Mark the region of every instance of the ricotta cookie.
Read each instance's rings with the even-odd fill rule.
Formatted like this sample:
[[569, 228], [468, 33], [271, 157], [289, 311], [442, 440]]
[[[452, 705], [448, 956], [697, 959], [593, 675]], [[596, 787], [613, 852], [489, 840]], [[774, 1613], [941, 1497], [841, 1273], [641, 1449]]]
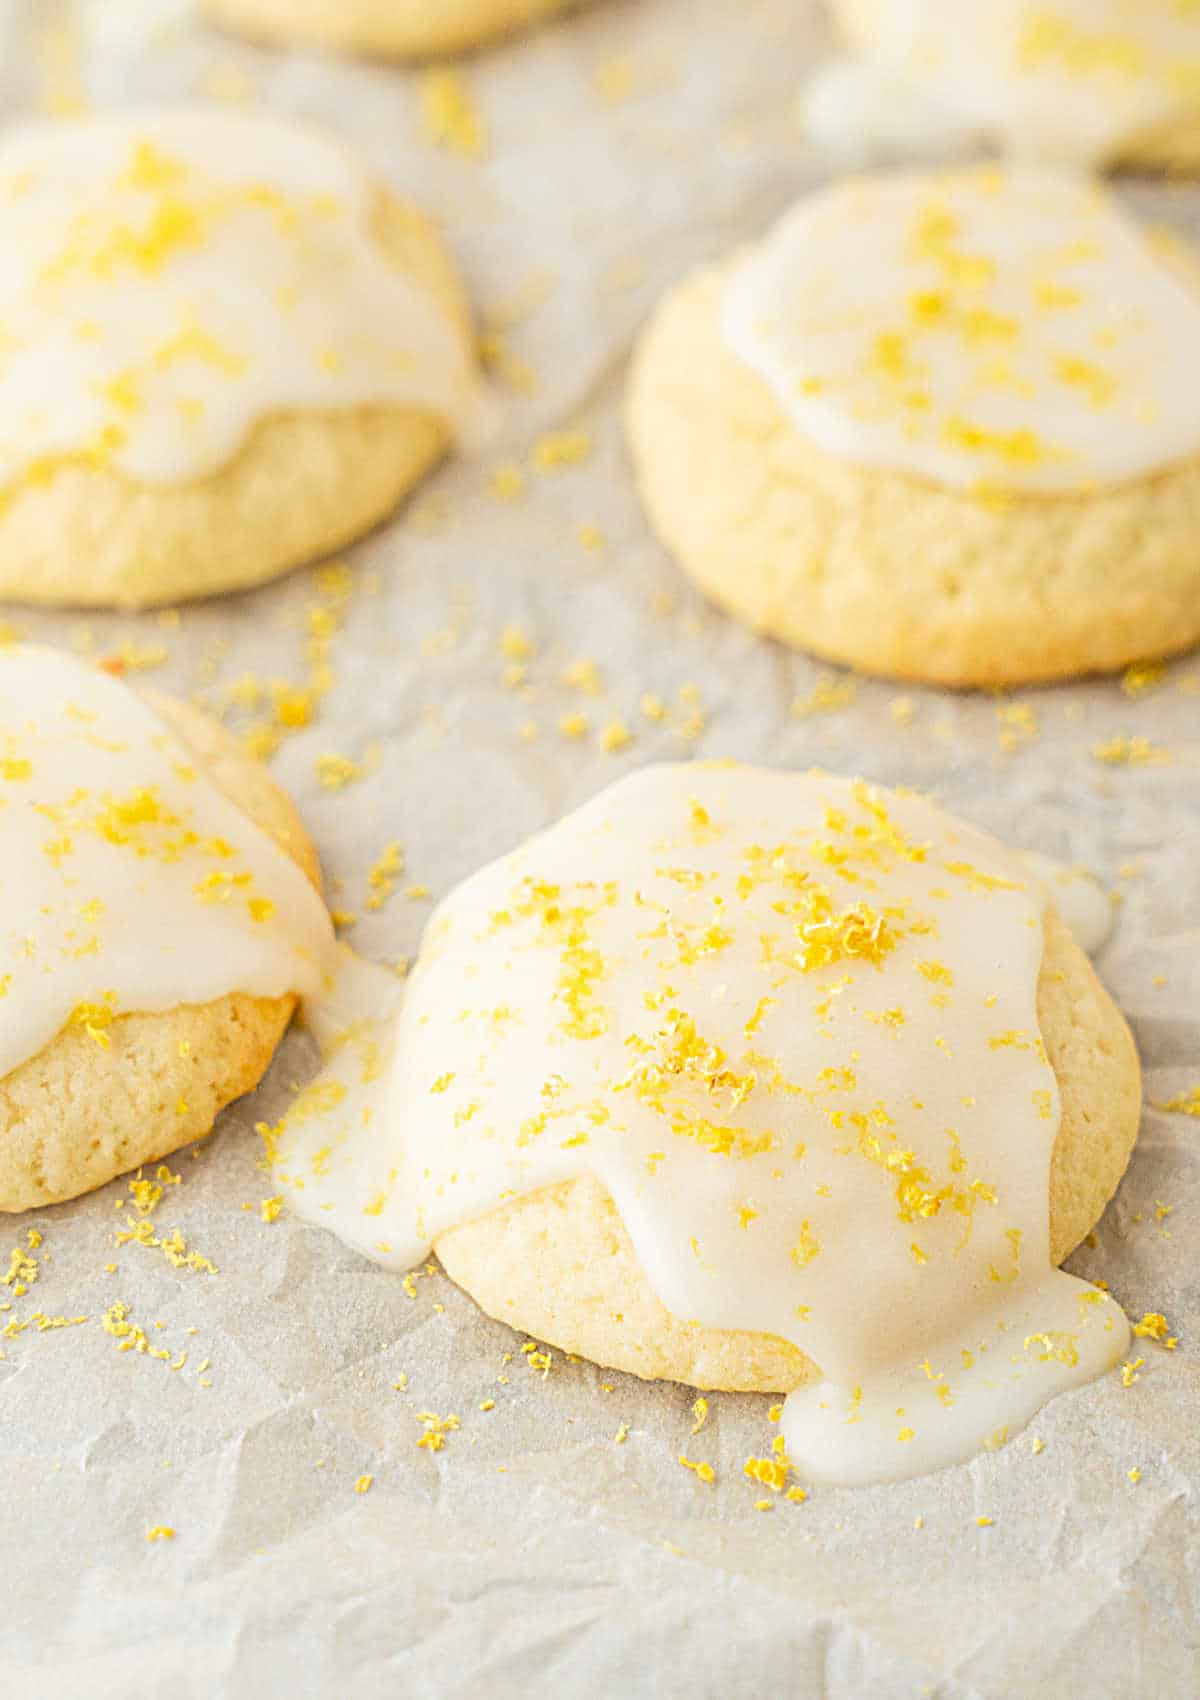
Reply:
[[984, 169], [868, 175], [821, 190], [799, 203], [753, 251], [689, 278], [662, 303], [635, 355], [626, 416], [643, 501], [662, 541], [712, 598], [766, 634], [869, 672], [952, 685], [997, 685], [1071, 677], [1185, 649], [1200, 637], [1200, 312], [1191, 256], [1139, 229], [1105, 191], [1067, 174]]
[[475, 370], [468, 310], [451, 260], [427, 219], [380, 186], [335, 141], [272, 118], [186, 110], [26, 125], [0, 142], [0, 597], [47, 604], [138, 608], [255, 585], [352, 539], [385, 517], [442, 454], [473, 403]]
[[0, 831], [5, 871], [0, 910], [0, 1209], [13, 1212], [71, 1198], [208, 1133], [221, 1107], [258, 1084], [301, 996], [319, 996], [333, 966], [332, 928], [320, 896], [317, 856], [287, 796], [217, 723], [180, 701], [141, 698], [124, 684], [60, 652], [34, 647], [0, 648]]
[[804, 116], [813, 139], [841, 150], [866, 144], [920, 148], [928, 136], [961, 142], [973, 137], [1000, 146], [1010, 158], [1091, 166], [1123, 163], [1158, 169], [1195, 170], [1200, 164], [1200, 16], [1191, 5], [1155, 0], [1137, 6], [1121, 0], [975, 0], [967, 30], [958, 0], [830, 0], [830, 11], [851, 56], [822, 70], [804, 95]]
[[707, 1387], [789, 1392], [783, 1425], [791, 1458], [812, 1477], [849, 1482], [916, 1474], [972, 1455], [997, 1428], [1014, 1432], [1055, 1392], [1103, 1373], [1126, 1350], [1127, 1322], [1105, 1294], [1055, 1267], [1097, 1220], [1127, 1164], [1139, 1120], [1140, 1072], [1130, 1033], [1040, 884], [1016, 855], [925, 801], [831, 776], [686, 764], [643, 769], [458, 888], [437, 911], [391, 1027], [345, 1019], [326, 1071], [270, 1135], [277, 1179], [295, 1208], [387, 1266], [408, 1269], [434, 1248], [448, 1271], [493, 1316], [604, 1365]]
[[271, 43], [309, 42], [340, 51], [383, 58], [419, 58], [468, 50], [561, 13], [577, 0], [423, 0], [204, 0], [205, 10], [214, 21], [233, 32]]

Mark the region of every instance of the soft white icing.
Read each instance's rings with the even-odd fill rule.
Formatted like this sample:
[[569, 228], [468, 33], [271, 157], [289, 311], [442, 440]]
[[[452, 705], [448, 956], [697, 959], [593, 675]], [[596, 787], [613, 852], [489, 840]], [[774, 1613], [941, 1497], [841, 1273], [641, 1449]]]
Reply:
[[184, 109], [21, 126], [0, 143], [0, 491], [24, 477], [45, 477], [62, 464], [104, 465], [148, 483], [179, 482], [210, 473], [233, 455], [252, 426], [274, 411], [341, 408], [372, 403], [416, 406], [456, 426], [470, 406], [474, 381], [466, 339], [422, 286], [391, 264], [369, 230], [375, 191], [366, 173], [336, 142], [274, 118]]
[[858, 168], [895, 161], [942, 161], [970, 147], [979, 134], [955, 107], [939, 103], [930, 91], [887, 66], [863, 59], [838, 58], [821, 67], [801, 93], [801, 116], [806, 135], [842, 168]]
[[1200, 293], [1161, 258], [1105, 192], [1069, 175], [982, 169], [869, 176], [835, 185], [803, 199], [735, 271], [723, 298], [722, 329], [730, 349], [763, 377], [799, 430], [832, 455], [921, 475], [945, 486], [992, 491], [1073, 491], [1150, 473], [1200, 452]]
[[590, 1172], [611, 1192], [651, 1285], [674, 1314], [712, 1327], [774, 1332], [803, 1348], [829, 1379], [789, 1397], [783, 1423], [791, 1459], [812, 1478], [849, 1482], [905, 1476], [970, 1456], [1001, 1429], [1015, 1430], [1052, 1394], [1096, 1376], [1120, 1357], [1129, 1339], [1124, 1316], [1101, 1292], [1049, 1265], [1049, 1162], [1059, 1120], [1058, 1089], [1037, 1029], [1044, 896], [1013, 854], [924, 801], [834, 779], [720, 765], [645, 768], [459, 887], [437, 910], [395, 1020], [367, 1021], [378, 990], [351, 970], [339, 994], [347, 1009], [340, 1036], [324, 1035], [330, 1063], [270, 1137], [277, 1178], [298, 1211], [389, 1268], [411, 1268], [447, 1228], [543, 1186]]
[[[814, 141], [844, 146], [865, 130], [881, 147], [904, 146], [923, 135], [921, 111], [927, 109], [931, 127], [945, 133], [948, 114], [956, 114], [962, 126], [994, 137], [1013, 157], [1057, 163], [1088, 164], [1104, 160], [1141, 132], [1200, 108], [1200, 15], [1193, 6], [1169, 0], [972, 0], [968, 22], [960, 0], [840, 0], [855, 52], [869, 75], [856, 82], [843, 63], [823, 69], [805, 95], [805, 113]], [[875, 99], [881, 71], [895, 91], [892, 104]], [[912, 123], [896, 124], [897, 108], [912, 116]]]
[[335, 962], [331, 923], [320, 897], [299, 867], [212, 782], [189, 750], [142, 699], [121, 682], [62, 652], [35, 646], [0, 647], [0, 829], [5, 871], [0, 911], [0, 1077], [35, 1055], [67, 1024], [75, 1021], [105, 1047], [112, 1016], [208, 1003], [234, 991], [261, 996], [320, 996]]

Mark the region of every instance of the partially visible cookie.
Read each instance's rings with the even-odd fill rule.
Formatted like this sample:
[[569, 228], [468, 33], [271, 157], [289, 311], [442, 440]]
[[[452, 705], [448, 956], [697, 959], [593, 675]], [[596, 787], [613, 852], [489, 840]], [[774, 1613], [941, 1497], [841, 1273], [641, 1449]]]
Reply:
[[[86, 927], [103, 918], [102, 879], [90, 866], [64, 888], [90, 900], [69, 924], [50, 919], [50, 934], [39, 943], [40, 961], [52, 965], [59, 949], [93, 950], [102, 982], [110, 972], [116, 983], [99, 999], [79, 1006], [48, 1042], [0, 1078], [0, 1211], [18, 1211], [71, 1198], [209, 1133], [222, 1107], [257, 1086], [296, 1007], [294, 991], [265, 996], [233, 989], [224, 995], [146, 1012], [128, 1004], [135, 987], [122, 983], [120, 967], [106, 968], [103, 943], [87, 939]], [[221, 725], [185, 702], [157, 695], [147, 698], [196, 767], [301, 873], [314, 895], [321, 891], [317, 854], [289, 798]], [[50, 836], [61, 812], [47, 816], [47, 844], [63, 844], [61, 865], [68, 870], [80, 860], [89, 834], [106, 834], [108, 844], [122, 838], [135, 857], [130, 877], [156, 877], [160, 852], [174, 866], [198, 853], [187, 848], [194, 828], [182, 813], [174, 819], [171, 801], [161, 784], [123, 792], [97, 791], [90, 824], [77, 809], [59, 841]], [[216, 901], [235, 897], [247, 865], [225, 840], [199, 881], [210, 881], [213, 904], [202, 911], [202, 924], [222, 924]], [[23, 982], [7, 974], [6, 1017], [18, 1026], [23, 1018]], [[329, 926], [316, 894], [305, 923], [318, 943]], [[23, 889], [22, 866], [9, 842], [5, 857], [9, 891]], [[3, 788], [9, 794], [39, 778], [12, 781], [12, 764], [27, 758], [9, 755]], [[279, 903], [262, 920], [266, 927], [291, 926]], [[155, 839], [143, 855], [136, 842], [143, 823]], [[147, 902], [148, 927], [162, 921], [155, 905]], [[0, 845], [11, 825], [0, 810]], [[0, 658], [0, 692], [9, 665]], [[181, 928], [178, 948], [186, 948], [188, 933]], [[185, 963], [178, 971], [185, 985], [190, 973]], [[222, 885], [224, 868], [238, 870]], [[63, 671], [68, 691], [77, 681]], [[91, 723], [103, 737], [104, 719]]]
[[976, 0], [967, 31], [956, 0], [916, 0], [902, 7], [885, 0], [828, 0], [832, 19], [856, 66], [887, 81], [895, 100], [912, 101], [914, 117], [924, 103], [931, 131], [956, 120], [963, 136], [985, 138], [1014, 158], [1097, 167], [1113, 166], [1192, 173], [1200, 162], [1199, 127], [1200, 29], [1187, 6], [1127, 5], [1123, 0], [1072, 0], [1050, 9], [1033, 0]]
[[373, 181], [337, 143], [274, 119], [188, 110], [35, 125], [10, 133], [0, 148], [0, 292], [7, 329], [23, 346], [0, 374], [0, 597], [52, 605], [145, 607], [249, 587], [347, 543], [386, 517], [442, 456], [473, 403], [475, 368], [469, 308], [452, 260], [430, 219]]
[[208, 15], [223, 27], [257, 40], [280, 44], [305, 41], [340, 51], [382, 58], [411, 59], [466, 51], [562, 12], [577, 0], [425, 0], [203, 0]]
[[1200, 296], [1177, 258], [1163, 259], [1105, 195], [1070, 178], [986, 170], [891, 174], [852, 180], [809, 197], [755, 250], [687, 279], [666, 297], [643, 336], [630, 377], [626, 420], [635, 470], [650, 519], [665, 545], [708, 595], [762, 633], [871, 673], [963, 686], [1061, 679], [1187, 649], [1200, 637], [1200, 467]]

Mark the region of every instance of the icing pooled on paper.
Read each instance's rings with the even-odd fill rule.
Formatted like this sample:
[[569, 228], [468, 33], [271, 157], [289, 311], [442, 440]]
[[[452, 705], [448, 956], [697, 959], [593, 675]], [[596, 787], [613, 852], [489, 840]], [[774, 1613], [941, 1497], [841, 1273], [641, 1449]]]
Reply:
[[202, 1004], [235, 992], [267, 997], [320, 997], [335, 959], [331, 923], [318, 893], [294, 861], [204, 775], [202, 765], [143, 700], [121, 683], [65, 653], [35, 646], [0, 647], [0, 825], [6, 875], [0, 900], [0, 1077], [26, 1062], [73, 1021], [104, 1045], [112, 1017]]
[[650, 1283], [671, 1312], [709, 1327], [770, 1332], [796, 1343], [829, 1379], [790, 1395], [783, 1423], [792, 1460], [813, 1478], [856, 1482], [912, 1474], [972, 1455], [998, 1427], [1016, 1428], [1054, 1393], [1092, 1378], [1120, 1358], [1129, 1337], [1123, 1314], [1099, 1291], [1049, 1265], [1049, 1168], [1059, 1121], [1058, 1088], [1037, 1028], [1043, 896], [1014, 855], [924, 801], [832, 777], [685, 764], [641, 770], [455, 890], [436, 913], [395, 1019], [372, 1023], [373, 985], [356, 1002], [353, 971], [342, 984], [347, 1009], [326, 1068], [270, 1136], [276, 1175], [298, 1211], [390, 1268], [411, 1268], [445, 1230], [504, 1202], [570, 1177], [593, 1173], [613, 1196]]
[[799, 430], [826, 452], [851, 461], [886, 466], [953, 487], [991, 491], [1069, 492], [1151, 473], [1200, 452], [1200, 294], [1163, 260], [1105, 192], [1071, 176], [991, 169], [870, 175], [818, 192], [799, 203], [735, 271], [723, 295], [722, 330], [731, 351], [760, 374]]
[[1097, 954], [1109, 940], [1114, 924], [1113, 902], [1090, 872], [1076, 865], [1069, 865], [1038, 852], [1019, 851], [1019, 859], [1037, 880], [1082, 949], [1089, 955]]
[[856, 58], [824, 68], [805, 92], [804, 112], [812, 139], [843, 152], [850, 146], [912, 147], [928, 130], [945, 138], [957, 118], [961, 142], [973, 132], [996, 138], [1012, 158], [1084, 165], [1102, 162], [1147, 130], [1200, 112], [1200, 16], [1192, 5], [1165, 0], [973, 0], [966, 20], [961, 0], [837, 0]]
[[62, 465], [104, 466], [147, 483], [182, 482], [213, 472], [235, 453], [252, 427], [272, 412], [388, 404], [425, 410], [456, 426], [470, 406], [475, 382], [464, 337], [424, 287], [391, 264], [370, 230], [376, 191], [364, 172], [337, 143], [275, 119], [185, 109], [22, 126], [0, 142], [0, 493], [23, 479], [47, 477]]

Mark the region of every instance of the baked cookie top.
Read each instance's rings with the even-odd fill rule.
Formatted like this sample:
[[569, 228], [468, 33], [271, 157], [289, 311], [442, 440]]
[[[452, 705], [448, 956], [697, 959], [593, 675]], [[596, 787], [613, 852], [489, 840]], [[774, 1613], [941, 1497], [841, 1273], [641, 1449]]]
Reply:
[[[1102, 162], [1140, 133], [1200, 110], [1200, 20], [1193, 7], [1170, 0], [1050, 0], [973, 0], [967, 29], [959, 0], [833, 0], [833, 9], [862, 65], [880, 67], [894, 80], [873, 90], [896, 103], [909, 89], [929, 102], [929, 123], [936, 128], [952, 113], [1000, 138], [1013, 156], [1079, 163]], [[837, 122], [830, 104], [839, 92], [844, 105], [861, 105], [868, 92], [840, 77], [821, 89], [818, 129]]]
[[567, 9], [575, 0], [417, 0], [202, 0], [202, 7], [219, 25], [265, 42], [311, 41], [336, 50], [403, 59], [463, 52]]
[[229, 461], [254, 425], [272, 413], [390, 404], [421, 409], [452, 425], [462, 420], [473, 395], [473, 375], [462, 331], [429, 292], [390, 261], [369, 228], [377, 191], [368, 175], [336, 141], [274, 118], [183, 109], [24, 125], [8, 133], [0, 148], [0, 496], [27, 481], [44, 481], [64, 466], [104, 467], [146, 484], [178, 484], [201, 478]]
[[785, 1420], [789, 1454], [826, 1479], [861, 1480], [913, 1474], [972, 1454], [991, 1430], [1024, 1422], [1055, 1390], [1095, 1376], [1119, 1357], [1128, 1339], [1123, 1316], [1100, 1292], [1052, 1268], [1049, 1249], [1050, 1164], [1059, 1120], [1058, 1084], [1037, 1028], [1045, 893], [1013, 854], [925, 801], [844, 779], [712, 764], [644, 768], [458, 888], [436, 913], [391, 1034], [346, 1020], [340, 1053], [271, 1137], [278, 1176], [301, 1211], [393, 1268], [413, 1266], [442, 1231], [559, 1181], [591, 1173], [613, 1198], [652, 1287], [674, 1315], [710, 1327], [776, 1334], [819, 1363], [826, 1382], [790, 1395]]
[[1200, 294], [1178, 264], [1172, 265], [1105, 191], [1070, 175], [992, 168], [871, 175], [840, 183], [802, 200], [736, 270], [724, 294], [721, 329], [731, 350], [762, 377], [796, 428], [826, 452], [852, 461], [896, 469], [952, 488], [1004, 492], [1076, 492], [1152, 473], [1200, 454]]
[[319, 894], [301, 867], [206, 776], [185, 746], [141, 697], [115, 679], [62, 652], [35, 646], [0, 647], [0, 832], [6, 873], [0, 898], [0, 1078], [5, 1078], [68, 1027], [79, 1028], [104, 1050], [115, 1017], [203, 1005], [235, 991], [265, 998], [320, 996], [333, 965], [332, 926]]

